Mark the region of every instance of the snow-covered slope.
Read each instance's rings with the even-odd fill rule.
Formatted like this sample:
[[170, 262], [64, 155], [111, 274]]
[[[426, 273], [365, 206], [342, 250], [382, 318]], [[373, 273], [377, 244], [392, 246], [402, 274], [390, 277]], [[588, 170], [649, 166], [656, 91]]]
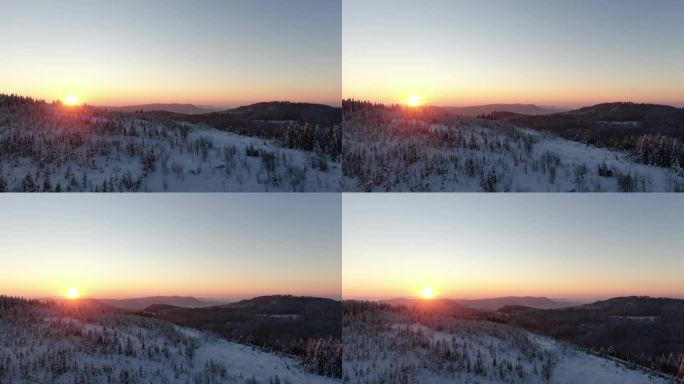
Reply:
[[624, 153], [585, 145], [528, 129], [521, 129], [502, 122], [476, 119], [458, 119], [448, 125], [430, 124], [423, 121], [397, 117], [375, 117], [355, 116], [344, 121], [343, 128], [344, 157], [343, 162], [343, 189], [347, 191], [524, 191], [552, 192], [576, 191], [597, 192], [628, 191], [684, 191], [684, 176], [672, 170], [637, 163]]
[[560, 384], [639, 383], [668, 383], [665, 379], [640, 370], [628, 368], [611, 360], [589, 354], [566, 344], [510, 326], [477, 320], [459, 320], [445, 316], [378, 310], [344, 314], [343, 341], [344, 345], [343, 378], [344, 383], [419, 383], [423, 384], [452, 383], [490, 384], [501, 383], [556, 383]]
[[3, 299], [0, 305], [0, 383], [156, 383], [306, 383], [317, 384], [340, 382], [334, 379], [309, 373], [297, 359], [258, 350], [249, 346], [233, 343], [209, 334], [186, 328], [179, 327], [164, 321], [133, 315], [70, 308], [53, 304], [34, 304], [18, 303]]
[[104, 112], [90, 109], [72, 110], [39, 103], [0, 106], [0, 191], [194, 191], [198, 192], [229, 191], [340, 191], [341, 166], [338, 161], [319, 151], [305, 151], [283, 147], [276, 141], [224, 132], [208, 126], [175, 121], [154, 115]]

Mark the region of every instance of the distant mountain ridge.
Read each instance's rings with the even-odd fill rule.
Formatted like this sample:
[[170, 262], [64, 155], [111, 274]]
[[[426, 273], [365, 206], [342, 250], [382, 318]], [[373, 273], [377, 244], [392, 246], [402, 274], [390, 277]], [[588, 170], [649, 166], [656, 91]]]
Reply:
[[531, 115], [543, 115], [556, 113], [566, 111], [567, 109], [551, 106], [540, 106], [533, 104], [516, 104], [493, 104], [459, 107], [437, 107], [449, 112], [464, 116], [471, 116], [486, 115], [495, 112], [507, 112]]
[[458, 299], [438, 298], [429, 300], [425, 300], [420, 298], [400, 298], [380, 301], [392, 305], [402, 305], [414, 307], [438, 309], [441, 311], [453, 312], [455, 314], [470, 314], [483, 311], [492, 312], [496, 311], [506, 306], [514, 305], [540, 309], [554, 309], [578, 305], [581, 303], [564, 300], [555, 301], [546, 297], [518, 296], [511, 296], [507, 297], [500, 297], [480, 299]]
[[194, 115], [209, 113], [219, 110], [218, 108], [199, 107], [195, 105], [191, 104], [163, 103], [154, 103], [150, 104], [146, 104], [114, 107], [110, 106], [104, 106], [99, 108], [105, 108], [108, 110], [126, 112], [136, 112], [140, 111], [147, 112], [154, 112], [159, 111]]
[[517, 305], [541, 309], [554, 309], [579, 305], [581, 303], [564, 300], [560, 300], [556, 301], [546, 297], [520, 296], [511, 296], [507, 297], [503, 297], [480, 299], [463, 300], [459, 299], [455, 301], [465, 306], [476, 309], [495, 311], [507, 305]]
[[95, 299], [110, 306], [118, 308], [139, 311], [153, 305], [171, 305], [179, 307], [192, 308], [196, 308], [212, 306], [219, 304], [215, 301], [204, 301], [194, 297], [184, 296], [153, 296], [149, 297], [145, 297], [124, 299]]
[[282, 101], [270, 101], [268, 102], [259, 102], [230, 109], [212, 108], [201, 108], [191, 104], [150, 104], [116, 107], [98, 107], [114, 111], [133, 112], [160, 113], [181, 120], [218, 125], [231, 123], [260, 121], [265, 122], [285, 122], [292, 121], [300, 123], [312, 123], [327, 126], [341, 123], [342, 115], [341, 108], [333, 107], [328, 105], [311, 103]]

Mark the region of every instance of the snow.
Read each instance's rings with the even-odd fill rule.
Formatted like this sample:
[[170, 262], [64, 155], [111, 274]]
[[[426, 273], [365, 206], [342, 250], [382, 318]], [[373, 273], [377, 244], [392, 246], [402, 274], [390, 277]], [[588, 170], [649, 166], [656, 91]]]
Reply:
[[448, 125], [430, 124], [423, 121], [398, 118], [375, 119], [356, 117], [343, 121], [344, 164], [343, 189], [347, 191], [474, 191], [519, 192], [610, 192], [625, 191], [664, 192], [684, 190], [684, 177], [672, 170], [638, 163], [622, 152], [582, 144], [530, 129], [523, 129], [502, 122], [476, 119], [458, 119]]
[[30, 105], [18, 111], [11, 108], [0, 109], [0, 146], [4, 153], [0, 153], [0, 191], [82, 191], [96, 191], [119, 192], [138, 191], [203, 192], [340, 191], [341, 164], [324, 153], [287, 148], [272, 140], [235, 134], [203, 125], [169, 120], [152, 115], [140, 115], [124, 113], [65, 115], [48, 106]]
[[221, 340], [203, 342], [196, 352], [195, 361], [201, 365], [210, 361], [219, 362], [227, 367], [240, 379], [253, 379], [257, 382], [267, 382], [277, 376], [281, 382], [288, 383], [316, 384], [335, 383], [340, 381], [330, 378], [311, 374], [297, 368], [298, 362], [290, 358], [262, 352], [251, 347]]
[[517, 383], [588, 384], [611, 383], [642, 384], [666, 384], [667, 380], [644, 370], [630, 368], [619, 362], [587, 353], [569, 344], [507, 325], [480, 320], [458, 320], [444, 315], [377, 311], [352, 314], [345, 314], [343, 334], [344, 351], [343, 368], [343, 382], [362, 384], [384, 382], [437, 384], [454, 382], [476, 384]]
[[66, 315], [63, 308], [52, 305], [5, 306], [0, 313], [0, 383], [51, 383], [60, 384], [83, 383], [149, 383], [153, 384], [172, 383], [282, 383], [325, 384], [340, 381], [308, 372], [298, 358], [267, 352], [251, 346], [231, 342], [212, 334], [189, 328], [180, 327], [161, 320], [134, 315], [112, 313], [82, 312], [78, 315]]

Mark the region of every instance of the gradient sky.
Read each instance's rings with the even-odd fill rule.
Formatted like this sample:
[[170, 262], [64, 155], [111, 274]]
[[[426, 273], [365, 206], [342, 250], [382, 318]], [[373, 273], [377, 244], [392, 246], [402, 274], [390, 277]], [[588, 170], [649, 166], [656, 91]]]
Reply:
[[176, 194], [44, 195], [39, 197], [19, 194], [7, 195], [0, 199], [0, 231], [3, 235], [0, 244], [0, 294], [40, 297], [62, 295], [71, 286], [77, 287], [85, 297], [135, 297], [153, 295], [185, 295], [234, 299], [266, 294], [294, 294], [341, 297], [341, 198], [339, 194], [256, 194]]
[[492, 103], [535, 103], [545, 105], [577, 106], [616, 101], [654, 102], [684, 106], [684, 2], [680, 0], [584, 0], [562, 1], [534, 0], [424, 0], [345, 0], [343, 8], [343, 96], [389, 103], [404, 102], [410, 94], [418, 94], [426, 104], [459, 106]]
[[679, 196], [661, 194], [637, 195], [615, 194], [558, 195], [546, 194], [502, 195], [476, 194], [344, 194], [343, 202], [343, 298], [389, 298], [418, 295], [423, 287], [431, 287], [437, 296], [456, 298], [478, 298], [515, 295], [528, 295], [583, 299], [595, 299], [626, 295], [642, 295], [684, 297], [684, 258], [681, 253], [684, 248], [684, 200]]
[[25, 0], [21, 1], [3, 1], [0, 12], [0, 45], [2, 49], [0, 92], [22, 94], [49, 100], [62, 99], [73, 93], [82, 101], [98, 105], [118, 105], [157, 102], [178, 102], [230, 106], [258, 101], [283, 100], [340, 104], [341, 89], [341, 0], [145, 0], [90, 1], [86, 0]]

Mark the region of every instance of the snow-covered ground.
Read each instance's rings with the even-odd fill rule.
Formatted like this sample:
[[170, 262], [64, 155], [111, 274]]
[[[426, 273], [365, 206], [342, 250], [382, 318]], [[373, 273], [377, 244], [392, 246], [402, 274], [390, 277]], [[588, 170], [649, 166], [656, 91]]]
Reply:
[[49, 106], [23, 106], [24, 110], [0, 109], [0, 191], [105, 191], [109, 192], [146, 191], [240, 192], [245, 191], [340, 191], [341, 166], [339, 160], [331, 159], [324, 153], [286, 148], [271, 140], [239, 135], [200, 125], [173, 121], [151, 115], [86, 113], [71, 115]]
[[429, 316], [393, 312], [377, 311], [354, 314], [345, 314], [343, 333], [344, 354], [343, 367], [343, 382], [348, 383], [416, 383], [427, 384], [450, 383], [490, 384], [503, 383], [529, 383], [586, 384], [623, 383], [628, 384], [669, 383], [664, 379], [639, 369], [632, 369], [608, 359], [589, 354], [574, 347], [547, 337], [536, 335], [516, 327], [477, 320], [459, 320], [440, 315]]
[[250, 346], [233, 343], [212, 335], [192, 329], [179, 327], [164, 321], [132, 315], [116, 314], [87, 314], [83, 316], [61, 316], [50, 308], [3, 308], [4, 313], [0, 315], [0, 383], [94, 383], [241, 383], [300, 383], [321, 384], [338, 382], [340, 380], [308, 373], [297, 359], [261, 351]]
[[476, 119], [460, 119], [447, 126], [394, 117], [386, 120], [355, 118], [345, 120], [343, 124], [344, 163], [343, 191], [459, 191], [564, 192], [568, 191], [597, 192], [631, 191], [664, 192], [684, 190], [684, 176], [672, 170], [637, 163], [624, 153], [602, 148], [593, 147], [529, 129], [521, 129], [502, 122]]

